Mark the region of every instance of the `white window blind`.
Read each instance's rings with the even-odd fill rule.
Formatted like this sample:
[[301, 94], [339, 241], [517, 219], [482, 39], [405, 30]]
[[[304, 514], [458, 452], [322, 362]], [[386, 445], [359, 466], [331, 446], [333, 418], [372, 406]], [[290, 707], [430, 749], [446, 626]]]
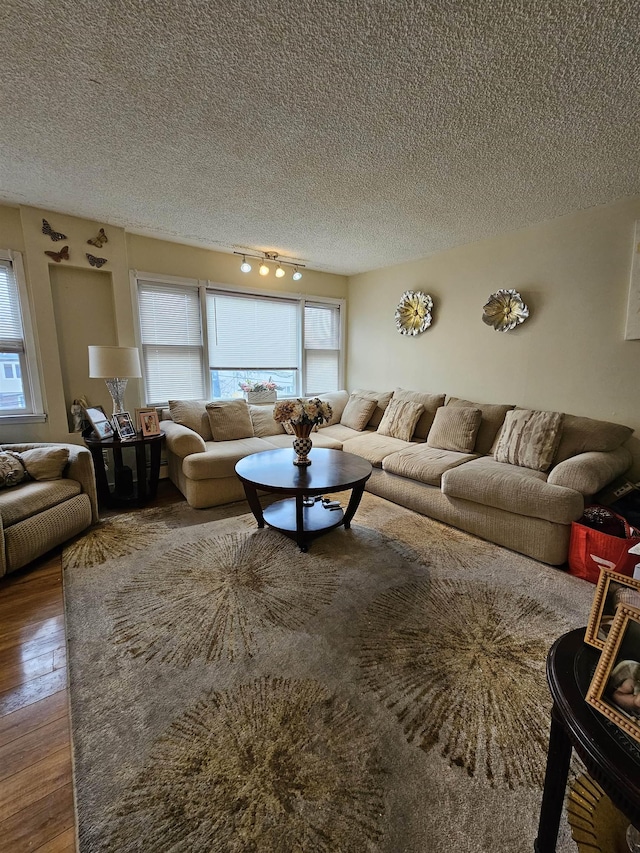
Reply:
[[18, 287], [11, 262], [0, 259], [0, 352], [9, 353], [24, 353], [24, 345], [23, 328]]
[[196, 399], [206, 396], [204, 390], [203, 349], [199, 294], [198, 287], [146, 281], [138, 281], [138, 296], [147, 404], [160, 404], [172, 399]]
[[305, 385], [305, 395], [311, 395], [325, 391], [338, 390], [339, 384], [340, 356], [340, 310], [338, 305], [323, 304], [306, 302], [304, 312]]
[[299, 312], [299, 302], [253, 296], [244, 296], [207, 292], [207, 323], [209, 347], [209, 362], [211, 370], [235, 369], [298, 370]]

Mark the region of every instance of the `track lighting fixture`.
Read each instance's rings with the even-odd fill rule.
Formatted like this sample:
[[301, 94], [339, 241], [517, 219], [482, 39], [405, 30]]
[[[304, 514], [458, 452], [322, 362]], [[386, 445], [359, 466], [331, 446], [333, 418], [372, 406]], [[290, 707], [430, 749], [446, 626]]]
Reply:
[[281, 258], [278, 253], [272, 252], [263, 252], [259, 254], [248, 254], [245, 252], [234, 250], [234, 254], [238, 255], [242, 257], [242, 261], [240, 268], [243, 273], [249, 273], [252, 269], [251, 264], [247, 261], [247, 257], [261, 261], [258, 271], [261, 276], [267, 276], [270, 272], [270, 263], [275, 264], [275, 276], [280, 279], [286, 275], [285, 265], [294, 268], [292, 276], [294, 281], [299, 281], [302, 277], [302, 273], [299, 268], [305, 268], [305, 264], [299, 263], [292, 259]]

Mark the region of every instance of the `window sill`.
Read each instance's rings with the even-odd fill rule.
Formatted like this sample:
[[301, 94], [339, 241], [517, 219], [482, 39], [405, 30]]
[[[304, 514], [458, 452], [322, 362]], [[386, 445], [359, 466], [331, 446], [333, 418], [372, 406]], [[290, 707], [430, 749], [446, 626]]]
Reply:
[[5, 425], [7, 426], [15, 424], [40, 423], [43, 423], [47, 421], [47, 415], [43, 413], [41, 414], [28, 414], [5, 415], [0, 415], [0, 425]]

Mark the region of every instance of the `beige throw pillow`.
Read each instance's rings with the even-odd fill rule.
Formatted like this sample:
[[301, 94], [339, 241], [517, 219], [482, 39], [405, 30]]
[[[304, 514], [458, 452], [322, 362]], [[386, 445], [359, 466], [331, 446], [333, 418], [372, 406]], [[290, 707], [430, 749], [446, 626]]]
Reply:
[[250, 416], [248, 404], [245, 400], [234, 400], [230, 401], [214, 401], [206, 404], [206, 411], [208, 415], [210, 426], [214, 441], [225, 441], [253, 437], [254, 433], [252, 421]]
[[424, 410], [424, 405], [408, 400], [400, 400], [392, 398], [385, 411], [377, 431], [380, 434], [406, 441], [410, 441], [420, 417]]
[[63, 471], [68, 462], [69, 456], [68, 448], [37, 447], [21, 452], [20, 456], [29, 476], [37, 481], [60, 479]]
[[481, 414], [480, 410], [468, 407], [443, 407], [438, 408], [426, 442], [429, 447], [456, 452], [467, 453], [473, 452], [477, 433], [481, 422]]
[[274, 420], [273, 415], [274, 408], [273, 405], [260, 406], [258, 405], [249, 405], [250, 415], [253, 427], [253, 434], [257, 437], [265, 437], [285, 433], [284, 425]]
[[552, 462], [560, 441], [563, 418], [563, 413], [518, 409], [507, 412], [502, 430], [495, 446], [494, 457], [497, 461], [511, 464], [543, 472], [548, 470]]
[[413, 436], [414, 440], [426, 438], [433, 423], [436, 411], [440, 407], [444, 405], [445, 401], [445, 394], [432, 394], [399, 388], [396, 388], [393, 393], [393, 400], [410, 401], [423, 405], [423, 412], [420, 416], [416, 425]]
[[20, 454], [9, 451], [2, 451], [0, 454], [0, 488], [8, 488], [17, 485], [27, 479], [27, 472], [22, 462]]
[[481, 415], [481, 422], [476, 439], [475, 451], [480, 454], [489, 454], [497, 434], [503, 423], [507, 412], [513, 409], [514, 405], [477, 403], [454, 397], [449, 397], [446, 402], [447, 406], [479, 408]]
[[367, 399], [376, 401], [376, 406], [374, 409], [367, 425], [372, 428], [377, 428], [382, 418], [384, 411], [392, 397], [393, 392], [382, 392], [364, 389], [355, 389], [351, 394]]
[[373, 399], [368, 399], [352, 394], [349, 398], [341, 417], [341, 424], [349, 427], [355, 430], [363, 431], [377, 406], [377, 401]]
[[206, 441], [210, 441], [213, 439], [208, 414], [205, 409], [206, 401], [202, 400], [169, 400], [169, 408], [172, 420], [176, 423], [183, 425], [195, 431]]

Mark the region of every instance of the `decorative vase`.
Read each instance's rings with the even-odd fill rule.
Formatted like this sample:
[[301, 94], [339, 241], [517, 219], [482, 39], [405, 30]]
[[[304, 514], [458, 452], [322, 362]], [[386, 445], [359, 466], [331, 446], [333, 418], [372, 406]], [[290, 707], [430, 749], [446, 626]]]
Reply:
[[309, 437], [313, 428], [313, 424], [309, 423], [290, 423], [296, 437], [293, 442], [293, 448], [297, 457], [293, 460], [293, 464], [302, 467], [310, 465], [312, 461], [307, 457], [312, 448], [312, 441]]

